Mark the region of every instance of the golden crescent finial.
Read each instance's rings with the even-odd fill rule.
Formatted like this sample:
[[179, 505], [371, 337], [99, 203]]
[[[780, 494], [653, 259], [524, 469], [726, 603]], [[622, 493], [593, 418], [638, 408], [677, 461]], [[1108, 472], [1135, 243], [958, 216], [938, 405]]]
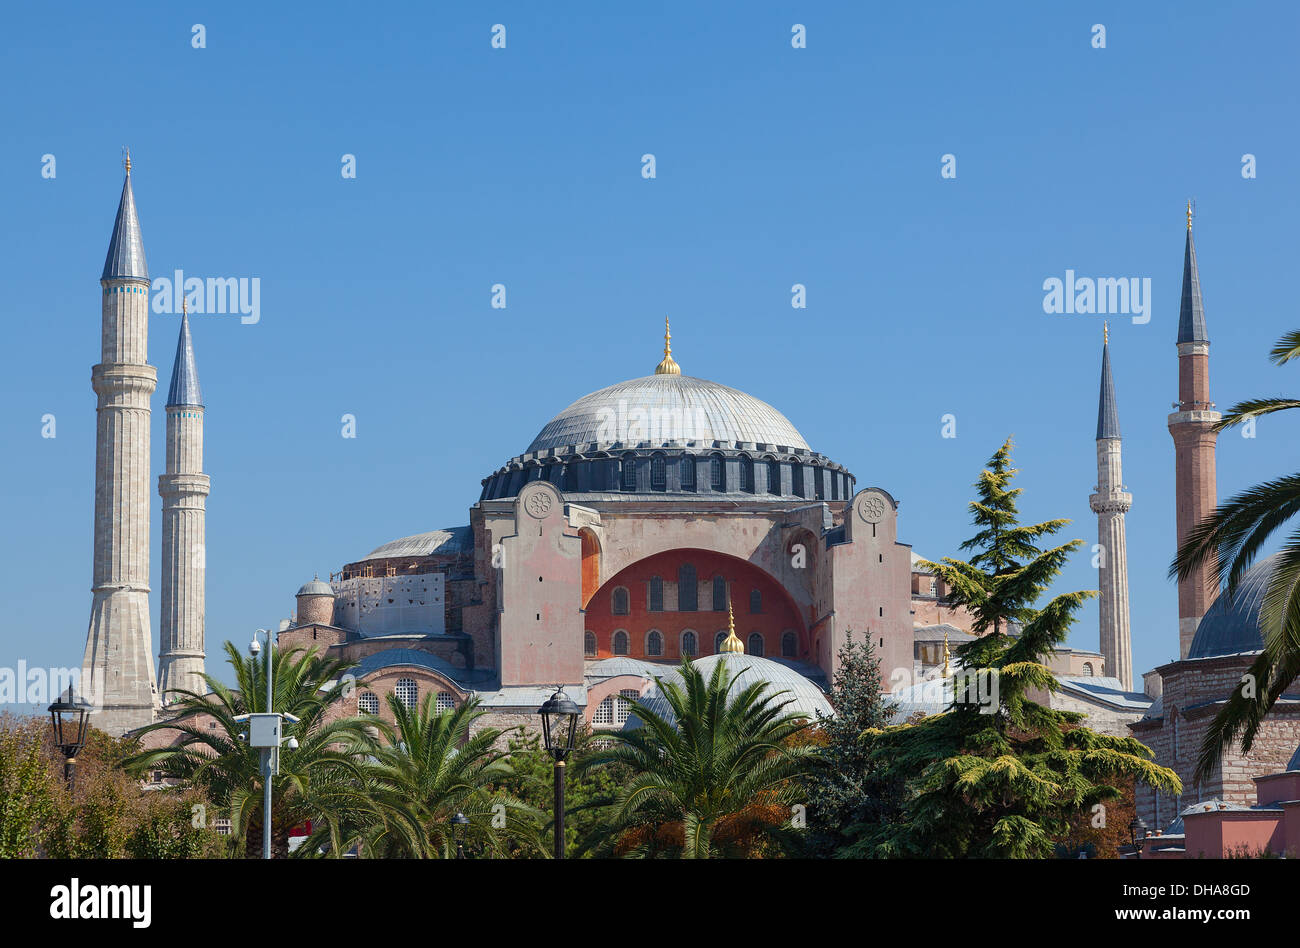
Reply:
[[1104, 344], [1108, 344], [1108, 321], [1104, 321], [1103, 328]]
[[1192, 229], [1192, 224], [1193, 214], [1192, 201], [1189, 199], [1187, 203], [1186, 218], [1187, 216], [1187, 228], [1190, 232]]
[[680, 366], [673, 360], [671, 353], [671, 336], [668, 317], [665, 317], [664, 352], [664, 357], [655, 370], [655, 375], [681, 375]]
[[131, 170], [131, 158], [130, 151], [128, 146], [123, 146], [124, 156], [124, 167], [127, 174], [129, 175]]
[[743, 644], [736, 634], [734, 620], [734, 613], [729, 590], [728, 593], [728, 616], [729, 622], [728, 635], [719, 647], [719, 653], [744, 653], [745, 649]]
[[950, 651], [949, 644], [948, 633], [945, 629], [944, 638], [944, 663], [942, 675], [945, 677], [949, 676], [950, 672]]
[[187, 316], [187, 297], [182, 296], [182, 300], [183, 316]]

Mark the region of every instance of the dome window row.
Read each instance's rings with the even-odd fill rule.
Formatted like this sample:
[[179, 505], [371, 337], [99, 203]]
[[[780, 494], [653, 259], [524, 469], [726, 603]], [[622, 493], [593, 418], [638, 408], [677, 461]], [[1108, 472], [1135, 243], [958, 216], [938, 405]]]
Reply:
[[756, 458], [743, 451], [714, 451], [707, 454], [630, 451], [612, 454], [601, 452], [557, 457], [517, 459], [484, 480], [480, 500], [502, 499], [515, 496], [526, 483], [546, 480], [562, 492], [632, 494], [678, 493], [706, 494], [710, 492], [814, 500], [847, 500], [852, 496], [854, 479], [848, 471], [819, 455], [777, 457], [769, 454]]

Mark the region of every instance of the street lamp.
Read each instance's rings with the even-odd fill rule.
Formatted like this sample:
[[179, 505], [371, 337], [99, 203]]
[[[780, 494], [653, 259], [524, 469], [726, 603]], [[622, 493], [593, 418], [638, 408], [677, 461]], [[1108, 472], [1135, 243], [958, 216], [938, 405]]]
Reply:
[[463, 828], [469, 825], [470, 821], [462, 812], [458, 811], [451, 819], [453, 840], [456, 842], [457, 859], [465, 859], [462, 836]]
[[71, 683], [65, 694], [48, 707], [51, 718], [54, 741], [65, 757], [64, 777], [69, 790], [73, 787], [76, 760], [76, 756], [84, 746], [88, 724], [87, 716], [92, 707], [74, 694]]
[[1129, 825], [1130, 833], [1134, 848], [1135, 854], [1135, 858], [1141, 859], [1141, 844], [1148, 835], [1148, 828], [1144, 821], [1137, 814]]
[[537, 710], [542, 719], [544, 743], [546, 749], [554, 760], [554, 804], [555, 812], [554, 855], [556, 859], [564, 859], [564, 816], [565, 759], [574, 748], [577, 720], [581, 710], [565, 693], [561, 686], [557, 686], [557, 691]]
[[[266, 708], [264, 712], [238, 715], [233, 719], [238, 723], [248, 723], [247, 739], [249, 746], [259, 749], [264, 786], [263, 859], [271, 859], [272, 777], [278, 773], [279, 749], [283, 739], [283, 723], [298, 724], [300, 719], [289, 713], [274, 713], [273, 708], [273, 660], [275, 652], [275, 636], [270, 630], [258, 629], [249, 647], [250, 654], [255, 658], [260, 654], [262, 646], [257, 637], [260, 633], [265, 636], [268, 655], [266, 661]], [[297, 739], [291, 737], [286, 744], [290, 750], [298, 749]]]

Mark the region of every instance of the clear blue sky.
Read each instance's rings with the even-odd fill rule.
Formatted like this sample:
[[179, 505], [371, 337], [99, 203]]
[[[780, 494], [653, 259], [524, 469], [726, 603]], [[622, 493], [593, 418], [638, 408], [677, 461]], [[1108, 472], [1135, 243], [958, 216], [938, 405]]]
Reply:
[[[1091, 492], [1102, 317], [1044, 315], [1042, 281], [1072, 268], [1081, 275], [1151, 278], [1154, 316], [1146, 326], [1112, 318], [1112, 352], [1133, 508], [1128, 518], [1135, 664], [1142, 671], [1177, 654], [1176, 592], [1164, 576], [1174, 548], [1173, 447], [1164, 422], [1176, 392], [1175, 334], [1187, 198], [1198, 200], [1197, 241], [1212, 350], [1212, 395], [1219, 403], [1300, 389], [1294, 371], [1268, 366], [1268, 346], [1295, 323], [1297, 19], [1294, 4], [906, 4], [750, 3], [413, 5], [127, 4], [16, 5], [5, 14], [0, 202], [7, 355], [3, 377], [0, 665], [77, 665], [90, 608], [95, 404], [89, 373], [99, 354], [99, 277], [121, 184], [120, 147], [128, 143], [150, 272], [261, 278], [261, 323], [204, 315], [192, 323], [207, 411], [209, 668], [220, 669], [219, 645], [288, 614], [298, 585], [399, 536], [465, 523], [483, 476], [524, 448], [549, 417], [586, 392], [653, 370], [667, 313], [683, 370], [745, 390], [781, 408], [814, 447], [901, 500], [901, 536], [930, 558], [951, 554], [970, 531], [966, 506], [980, 467], [1006, 435], [1015, 435], [1027, 518], [1072, 517], [1068, 535], [1096, 542]], [[1262, 420], [1254, 441], [1227, 433], [1218, 452], [1220, 497], [1296, 467], [1294, 419]], [[175, 316], [154, 316], [149, 346], [162, 389], [154, 398], [154, 474], [162, 470], [165, 391], [178, 327]], [[1088, 555], [1078, 555], [1059, 589], [1096, 587]], [[1096, 605], [1083, 615], [1069, 644], [1096, 648]], [[160, 500], [154, 495], [152, 563], [156, 638]], [[808, 310], [791, 310], [790, 286], [807, 285]], [[490, 308], [490, 286], [507, 285], [508, 309]], [[807, 25], [808, 48], [790, 48], [793, 23]], [[57, 439], [40, 438], [42, 414], [57, 415]], [[506, 24], [507, 49], [490, 48], [492, 24]], [[1242, 154], [1257, 155], [1258, 179], [1242, 179]], [[357, 155], [357, 180], [340, 177], [343, 154]], [[356, 414], [358, 438], [339, 436], [344, 412]], [[940, 179], [943, 154], [957, 156], [957, 179]], [[943, 414], [956, 414], [958, 438], [940, 438]], [[657, 156], [657, 179], [640, 177], [642, 154]], [[206, 49], [191, 48], [192, 24], [206, 26]], [[1093, 23], [1106, 26], [1106, 49], [1091, 47]], [[40, 176], [45, 153], [56, 155], [57, 178]]]

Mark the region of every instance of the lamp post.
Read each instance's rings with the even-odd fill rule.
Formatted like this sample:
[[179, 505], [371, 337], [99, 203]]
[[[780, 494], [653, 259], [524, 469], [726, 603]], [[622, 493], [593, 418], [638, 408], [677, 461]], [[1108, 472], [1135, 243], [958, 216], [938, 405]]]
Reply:
[[542, 723], [545, 748], [554, 760], [554, 806], [555, 812], [554, 855], [556, 859], [564, 859], [564, 819], [565, 759], [573, 749], [576, 735], [576, 723], [581, 710], [565, 693], [562, 687], [557, 685], [557, 690], [538, 710]]
[[84, 747], [88, 723], [87, 716], [91, 706], [75, 695], [71, 683], [65, 694], [48, 707], [51, 719], [54, 741], [65, 757], [64, 778], [69, 791], [73, 787], [77, 754]]
[[456, 859], [464, 859], [463, 836], [464, 827], [468, 826], [470, 821], [462, 812], [458, 811], [451, 819], [452, 833], [456, 846]]
[[[256, 659], [263, 647], [256, 637], [260, 634], [265, 636], [268, 655], [266, 662], [266, 710], [262, 713], [252, 713], [235, 716], [235, 721], [250, 724], [247, 734], [249, 746], [259, 749], [264, 782], [263, 847], [263, 859], [271, 859], [272, 777], [278, 773], [279, 751], [283, 738], [283, 726], [285, 722], [296, 724], [300, 721], [296, 716], [286, 713], [274, 713], [273, 708], [273, 659], [275, 651], [275, 636], [270, 630], [258, 629], [249, 647], [250, 654]], [[299, 744], [295, 737], [290, 737], [287, 742], [288, 749], [296, 750]]]
[[1129, 824], [1130, 833], [1134, 848], [1135, 854], [1135, 858], [1141, 859], [1141, 847], [1142, 843], [1148, 835], [1148, 827], [1140, 817], [1135, 815], [1134, 819]]

